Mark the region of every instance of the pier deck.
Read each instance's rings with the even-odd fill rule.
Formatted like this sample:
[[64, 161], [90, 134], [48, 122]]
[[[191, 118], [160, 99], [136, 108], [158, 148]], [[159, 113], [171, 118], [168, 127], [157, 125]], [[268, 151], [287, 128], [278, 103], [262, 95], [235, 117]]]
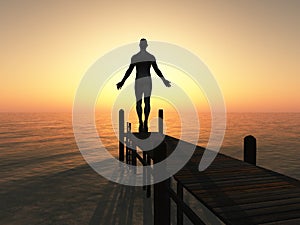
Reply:
[[[198, 172], [198, 166], [205, 149], [197, 145], [195, 151], [188, 163], [177, 173], [173, 177], [178, 183], [198, 200], [210, 210], [226, 224], [238, 225], [257, 224], [300, 224], [300, 181], [283, 175], [270, 170], [259, 167], [233, 158], [219, 153], [209, 168], [202, 172]], [[167, 144], [167, 157], [175, 148], [179, 140], [166, 134], [164, 140]], [[148, 156], [153, 159], [154, 157], [153, 151], [148, 151]], [[143, 138], [144, 134], [134, 133], [135, 136]]]

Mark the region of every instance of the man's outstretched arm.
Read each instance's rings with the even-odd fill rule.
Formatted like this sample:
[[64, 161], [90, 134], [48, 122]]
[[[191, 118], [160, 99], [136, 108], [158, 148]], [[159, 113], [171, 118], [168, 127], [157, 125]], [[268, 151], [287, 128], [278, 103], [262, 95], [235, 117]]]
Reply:
[[134, 64], [130, 64], [130, 65], [125, 74], [123, 78], [120, 82], [115, 85], [117, 85], [117, 89], [121, 89], [124, 84], [126, 80], [130, 75], [132, 71], [133, 70], [135, 65]]
[[165, 79], [162, 73], [158, 67], [156, 62], [155, 60], [152, 64], [153, 68], [158, 76], [161, 78], [164, 83], [166, 87], [171, 87], [171, 83], [170, 85], [171, 82]]

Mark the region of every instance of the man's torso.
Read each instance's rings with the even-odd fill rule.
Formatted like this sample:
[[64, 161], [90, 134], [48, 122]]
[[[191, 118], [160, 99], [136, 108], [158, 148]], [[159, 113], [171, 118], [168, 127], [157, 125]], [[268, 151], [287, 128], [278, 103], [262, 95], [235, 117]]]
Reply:
[[138, 79], [144, 77], [149, 77], [151, 76], [150, 71], [151, 66], [154, 61], [155, 63], [155, 57], [149, 53], [145, 51], [141, 51], [132, 57], [131, 62], [133, 64], [136, 66], [136, 79]]

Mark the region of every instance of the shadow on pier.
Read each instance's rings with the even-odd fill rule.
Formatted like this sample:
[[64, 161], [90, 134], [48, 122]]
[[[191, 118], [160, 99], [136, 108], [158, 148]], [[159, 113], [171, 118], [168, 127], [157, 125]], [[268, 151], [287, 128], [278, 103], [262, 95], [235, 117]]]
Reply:
[[152, 199], [144, 196], [140, 187], [134, 187], [116, 184], [112, 184], [107, 191], [106, 195], [101, 197], [88, 225], [100, 225], [104, 224], [125, 225], [139, 224], [148, 225], [153, 225], [152, 203]]

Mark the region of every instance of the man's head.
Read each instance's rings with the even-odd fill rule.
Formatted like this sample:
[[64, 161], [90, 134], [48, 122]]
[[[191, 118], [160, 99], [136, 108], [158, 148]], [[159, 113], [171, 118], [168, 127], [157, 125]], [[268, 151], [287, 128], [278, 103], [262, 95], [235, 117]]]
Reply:
[[141, 50], [146, 50], [147, 46], [148, 46], [147, 41], [145, 38], [143, 38], [140, 40], [140, 44], [139, 45]]

